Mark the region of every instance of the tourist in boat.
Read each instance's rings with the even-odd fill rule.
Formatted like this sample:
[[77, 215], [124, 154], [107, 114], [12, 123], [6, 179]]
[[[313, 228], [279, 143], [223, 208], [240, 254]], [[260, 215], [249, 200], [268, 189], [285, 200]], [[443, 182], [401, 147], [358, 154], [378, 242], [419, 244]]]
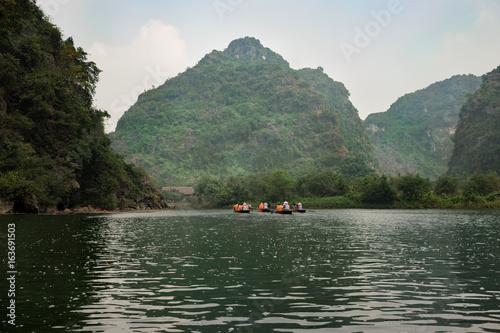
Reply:
[[306, 211], [303, 207], [302, 203], [299, 202], [297, 205], [293, 204], [294, 206], [295, 213], [296, 212], [303, 213], [307, 212]]
[[258, 207], [259, 211], [264, 212], [268, 212], [270, 211], [269, 206], [269, 204], [267, 203], [263, 203], [261, 202]]
[[243, 211], [249, 210], [249, 207], [247, 203], [243, 203], [242, 208], [241, 206], [241, 210], [245, 210]]
[[283, 209], [285, 210], [289, 210], [290, 208], [289, 203], [286, 201], [284, 201]]
[[241, 204], [237, 203], [233, 206], [234, 211], [240, 211], [242, 208]]
[[280, 204], [282, 203], [278, 202], [278, 204], [276, 208], [277, 211], [282, 211], [283, 209], [283, 205]]

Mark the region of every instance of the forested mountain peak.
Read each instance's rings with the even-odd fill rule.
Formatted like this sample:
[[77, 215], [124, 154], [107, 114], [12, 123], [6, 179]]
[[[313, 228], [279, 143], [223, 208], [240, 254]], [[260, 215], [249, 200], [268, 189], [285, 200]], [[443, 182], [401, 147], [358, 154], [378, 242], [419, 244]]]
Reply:
[[289, 68], [289, 64], [282, 56], [268, 48], [264, 47], [258, 39], [251, 37], [245, 37], [232, 41], [224, 51], [220, 51], [214, 50], [210, 53], [206, 55], [199, 61], [198, 65], [223, 64], [228, 64], [230, 63], [244, 65], [273, 64], [281, 66], [285, 68]]
[[342, 83], [336, 82], [327, 76], [320, 67], [316, 69], [293, 70], [280, 55], [265, 47], [256, 38], [246, 37], [232, 41], [224, 51], [213, 51], [205, 56], [198, 64], [166, 82], [158, 88], [144, 93], [137, 102], [120, 119], [112, 139], [115, 150], [129, 157], [131, 161], [146, 168], [164, 185], [192, 185], [203, 175], [240, 175], [285, 169], [296, 175], [319, 170], [332, 170], [347, 175], [357, 175], [371, 173], [375, 162], [370, 141], [365, 132], [356, 110], [349, 100], [347, 90]]
[[247, 62], [258, 62], [275, 63], [281, 65], [285, 67], [289, 67], [288, 62], [284, 60], [282, 56], [274, 52], [270, 49], [263, 46], [258, 39], [251, 37], [245, 37], [243, 38], [237, 39], [231, 42], [227, 48], [223, 52], [226, 56], [232, 57], [239, 60], [243, 60]]

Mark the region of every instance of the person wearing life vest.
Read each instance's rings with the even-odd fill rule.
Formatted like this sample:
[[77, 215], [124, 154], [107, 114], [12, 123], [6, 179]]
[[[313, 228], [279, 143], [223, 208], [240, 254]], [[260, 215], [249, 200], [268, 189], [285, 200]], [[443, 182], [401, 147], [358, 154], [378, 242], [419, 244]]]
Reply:
[[286, 201], [284, 201], [283, 209], [285, 210], [289, 210], [290, 208], [289, 203]]
[[283, 205], [280, 204], [282, 203], [278, 202], [278, 204], [276, 208], [277, 211], [282, 211], [283, 209]]
[[264, 209], [264, 204], [261, 202], [258, 207], [258, 209]]
[[241, 210], [241, 207], [239, 203], [236, 203], [233, 207], [234, 211], [238, 211]]
[[241, 210], [245, 210], [243, 211], [249, 210], [249, 208], [247, 204], [248, 203], [243, 203], [243, 206], [242, 204]]
[[297, 205], [296, 209], [298, 210], [302, 210], [303, 208], [302, 209], [302, 204], [299, 202]]

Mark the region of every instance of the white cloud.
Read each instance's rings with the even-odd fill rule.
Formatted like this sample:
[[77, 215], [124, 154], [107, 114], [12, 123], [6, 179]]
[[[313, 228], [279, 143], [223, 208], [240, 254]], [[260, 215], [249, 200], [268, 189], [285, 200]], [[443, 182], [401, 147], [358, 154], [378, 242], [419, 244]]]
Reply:
[[166, 25], [160, 20], [151, 19], [148, 23], [142, 26], [134, 39], [127, 44], [117, 46], [96, 42], [88, 50], [90, 60], [94, 61], [102, 71], [97, 88], [95, 102], [96, 106], [107, 111], [112, 115], [106, 127], [107, 131], [113, 131], [119, 118], [137, 99], [138, 95], [154, 86], [160, 86], [167, 79], [176, 75], [187, 67], [187, 55], [186, 44], [180, 36], [179, 29], [171, 25]]

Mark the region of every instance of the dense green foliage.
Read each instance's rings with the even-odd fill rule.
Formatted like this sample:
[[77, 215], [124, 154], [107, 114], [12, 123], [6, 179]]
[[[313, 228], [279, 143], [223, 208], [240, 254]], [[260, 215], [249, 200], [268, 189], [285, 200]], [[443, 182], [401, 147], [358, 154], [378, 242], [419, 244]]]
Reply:
[[330, 171], [308, 174], [295, 179], [287, 172], [282, 170], [277, 170], [271, 173], [246, 175], [242, 177], [222, 177], [204, 176], [195, 187], [195, 206], [218, 207], [229, 207], [238, 202], [246, 201], [255, 207], [261, 202], [269, 202], [274, 208], [277, 202], [289, 201], [291, 203], [301, 202], [306, 209], [317, 208], [500, 208], [500, 177], [493, 173], [487, 174], [475, 173], [466, 180], [462, 181], [446, 176], [440, 177], [437, 181], [433, 182], [418, 175], [409, 175], [389, 177], [368, 176], [353, 178], [345, 178]]
[[434, 192], [438, 195], [444, 195], [453, 196], [457, 194], [458, 192], [458, 188], [459, 184], [458, 180], [448, 176], [444, 175], [445, 176], [440, 176], [436, 181]]
[[448, 174], [458, 177], [466, 177], [472, 173], [479, 171], [485, 173], [493, 172], [500, 173], [500, 66], [491, 72], [483, 76], [483, 82], [481, 86], [467, 101], [460, 110], [459, 119], [454, 140], [455, 145], [449, 166]]
[[111, 134], [114, 149], [145, 169], [158, 181], [166, 185], [193, 185], [205, 175], [229, 175], [240, 176], [252, 173], [271, 172], [278, 168], [288, 170], [293, 177], [326, 170], [332, 170], [343, 175], [358, 176], [372, 173], [375, 162], [370, 141], [363, 128], [356, 110], [348, 99], [348, 92], [344, 85], [329, 78], [321, 68], [315, 69], [292, 70], [281, 56], [262, 46], [257, 39], [246, 37], [232, 42], [224, 52], [214, 51], [200, 60], [198, 64], [166, 82], [158, 88], [143, 93], [135, 104], [120, 119], [115, 132]]
[[71, 38], [63, 41], [59, 29], [49, 22], [33, 0], [7, 0], [0, 2], [0, 200], [13, 202], [15, 211], [37, 212], [49, 206], [68, 207], [90, 205], [107, 209], [137, 205], [137, 201], [157, 207], [164, 205], [162, 194], [153, 187], [145, 173], [127, 164], [112, 151], [109, 139], [104, 133], [103, 119], [108, 114], [91, 106], [100, 71], [94, 63], [87, 60], [87, 54], [80, 48], [76, 48]]
[[379, 177], [381, 178], [374, 177], [365, 179], [365, 185], [361, 192], [359, 196], [361, 203], [378, 204], [393, 204], [397, 197], [396, 190], [391, 187], [386, 176]]
[[458, 75], [446, 80], [435, 83], [424, 89], [406, 95], [398, 99], [386, 112], [371, 114], [364, 120], [364, 125], [375, 146], [375, 152], [380, 164], [381, 172], [390, 175], [410, 173], [419, 173], [426, 177], [436, 178], [446, 173], [453, 148], [452, 138], [458, 118], [460, 108], [466, 100], [466, 96], [478, 89], [481, 82], [480, 78], [473, 75]]

